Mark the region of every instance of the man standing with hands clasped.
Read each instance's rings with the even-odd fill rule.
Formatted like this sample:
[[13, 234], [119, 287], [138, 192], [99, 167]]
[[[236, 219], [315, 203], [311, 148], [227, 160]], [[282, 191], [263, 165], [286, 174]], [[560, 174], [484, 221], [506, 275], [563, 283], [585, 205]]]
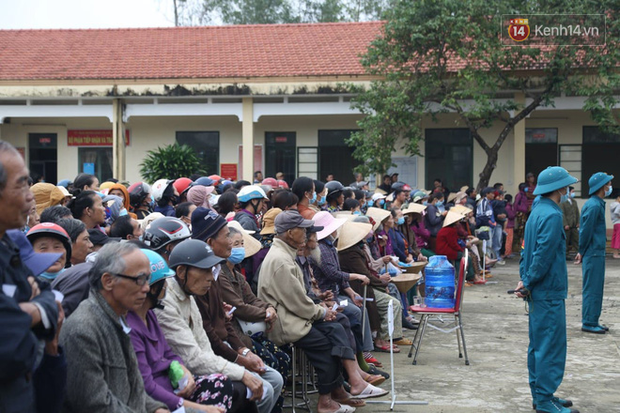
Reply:
[[540, 173], [534, 195], [541, 195], [539, 204], [532, 212], [525, 226], [524, 245], [520, 265], [520, 274], [521, 280], [518, 284], [516, 296], [527, 299], [529, 311], [529, 337], [528, 360], [529, 380], [534, 406], [537, 413], [577, 413], [579, 411], [567, 408], [573, 405], [571, 401], [557, 398], [553, 395], [562, 381], [565, 368], [567, 346], [565, 301], [567, 297], [568, 283], [566, 261], [566, 236], [564, 230], [562, 213], [559, 203], [567, 198], [569, 191], [568, 187], [578, 181], [563, 168], [555, 166], [546, 169]]
[[599, 318], [601, 313], [605, 274], [606, 227], [605, 218], [605, 202], [603, 198], [611, 195], [613, 189], [611, 182], [614, 177], [602, 172], [597, 172], [589, 180], [589, 198], [582, 209], [579, 239], [579, 253], [576, 258], [575, 264], [582, 263], [583, 278], [582, 331], [597, 334], [604, 334], [608, 331], [607, 327], [599, 324]]

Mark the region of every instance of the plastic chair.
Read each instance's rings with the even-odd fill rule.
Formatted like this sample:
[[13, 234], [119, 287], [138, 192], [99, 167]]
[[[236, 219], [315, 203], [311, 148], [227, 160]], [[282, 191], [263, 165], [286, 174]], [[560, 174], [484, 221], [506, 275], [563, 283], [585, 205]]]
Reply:
[[[435, 308], [416, 306], [410, 306], [409, 310], [421, 316], [420, 324], [414, 338], [408, 356], [411, 359], [413, 350], [415, 347], [415, 354], [413, 358], [412, 364], [416, 366], [417, 357], [427, 325], [441, 332], [449, 334], [456, 331], [459, 354], [459, 358], [463, 358], [463, 352], [465, 356], [465, 364], [469, 365], [465, 339], [462, 322], [462, 313], [461, 309], [464, 289], [465, 275], [468, 262], [468, 255], [466, 254], [461, 260], [455, 295], [455, 304], [453, 308]], [[448, 328], [443, 328], [429, 323], [429, 317], [434, 316], [440, 316], [446, 314], [454, 314], [454, 323], [452, 327]], [[444, 320], [440, 319], [441, 323]]]

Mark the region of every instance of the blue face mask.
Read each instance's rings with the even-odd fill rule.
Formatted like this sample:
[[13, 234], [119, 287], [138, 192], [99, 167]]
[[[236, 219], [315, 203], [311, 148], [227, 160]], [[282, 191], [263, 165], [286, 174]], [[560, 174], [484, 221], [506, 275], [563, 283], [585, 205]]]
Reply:
[[367, 207], [373, 207], [374, 203], [374, 201], [370, 200], [368, 201], [367, 202]]
[[318, 205], [321, 206], [325, 204], [326, 202], [326, 196], [322, 196], [320, 200], [318, 201]]
[[233, 264], [239, 264], [245, 257], [245, 251], [244, 247], [238, 247], [236, 248], [232, 248], [231, 254], [228, 258], [228, 261], [232, 263]]
[[65, 268], [64, 268], [59, 271], [55, 273], [51, 273], [46, 271], [41, 273], [40, 276], [46, 279], [47, 280], [52, 281], [59, 275], [63, 272], [64, 272]]
[[401, 217], [397, 219], [396, 224], [399, 225], [403, 225], [405, 222], [405, 218], [403, 217]]
[[317, 199], [317, 195], [316, 192], [313, 192], [313, 197], [309, 200], [310, 204], [314, 204], [315, 203]]
[[423, 201], [423, 203], [421, 203], [425, 206], [428, 206], [428, 202], [427, 201]]
[[571, 197], [569, 198], [574, 198], [575, 196], [575, 192], [570, 192], [569, 196]]
[[357, 210], [353, 212], [352, 215], [359, 216], [361, 215], [361, 211]]
[[437, 201], [435, 205], [437, 206], [441, 206], [443, 205], [443, 201]]
[[610, 184], [610, 186], [606, 192], [605, 193], [605, 197], [609, 197], [612, 193], [613, 192], [613, 188]]
[[566, 193], [561, 195], [560, 203], [565, 202], [568, 200], [569, 196], [569, 191], [567, 187], [566, 189]]
[[379, 201], [379, 205], [382, 206], [385, 204], [385, 200], [384, 199], [380, 199]]

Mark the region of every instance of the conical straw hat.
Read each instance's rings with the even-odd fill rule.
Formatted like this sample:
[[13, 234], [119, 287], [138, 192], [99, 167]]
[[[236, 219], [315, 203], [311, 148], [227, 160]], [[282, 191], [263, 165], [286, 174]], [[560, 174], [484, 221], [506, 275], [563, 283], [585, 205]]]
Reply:
[[472, 210], [472, 209], [462, 205], [457, 205], [449, 209], [450, 212], [455, 212], [460, 214], [464, 216], [473, 211]]
[[427, 262], [419, 261], [417, 262], [413, 262], [409, 264], [411, 265], [407, 267], [403, 267], [403, 269], [406, 273], [417, 274], [429, 263]]
[[403, 215], [404, 214], [409, 214], [416, 213], [420, 214], [427, 208], [425, 205], [414, 203], [409, 203], [409, 204], [406, 209], [402, 210]]
[[390, 282], [394, 283], [399, 291], [399, 292], [403, 293], [407, 293], [420, 279], [422, 274], [404, 273], [397, 276], [391, 278]]
[[238, 221], [232, 221], [228, 222], [229, 228], [234, 228], [240, 232], [241, 232], [244, 241], [245, 255], [246, 258], [250, 257], [257, 253], [262, 247], [261, 243], [257, 240], [250, 234], [255, 232], [253, 231], [248, 231], [243, 228]]
[[373, 219], [375, 221], [375, 225], [373, 226], [373, 230], [377, 230], [382, 221], [389, 217], [391, 215], [390, 211], [374, 207], [371, 207], [367, 209], [366, 215]]
[[463, 215], [457, 212], [453, 212], [451, 209], [447, 214], [444, 220], [443, 227], [449, 226], [450, 225], [463, 219], [464, 217]]
[[365, 239], [372, 229], [372, 225], [370, 224], [355, 222], [347, 220], [341, 228], [339, 233], [337, 250], [342, 251], [347, 249], [357, 244], [361, 241]]

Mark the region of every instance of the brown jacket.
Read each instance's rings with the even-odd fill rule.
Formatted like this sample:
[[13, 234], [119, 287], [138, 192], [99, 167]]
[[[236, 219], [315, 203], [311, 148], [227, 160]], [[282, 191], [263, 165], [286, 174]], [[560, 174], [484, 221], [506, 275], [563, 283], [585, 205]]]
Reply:
[[[237, 350], [246, 346], [238, 337], [231, 321], [226, 320], [226, 315], [222, 305], [222, 301], [219, 291], [219, 287], [217, 283], [213, 283], [207, 294], [196, 298], [196, 303], [202, 317], [203, 327], [206, 332], [215, 354], [220, 356], [234, 363], [238, 356]], [[230, 348], [225, 342], [230, 343]]]
[[[359, 246], [354, 246], [338, 252], [341, 270], [346, 272], [366, 275], [370, 281], [370, 287], [373, 287], [385, 289], [381, 281], [378, 277], [372, 275], [368, 267], [368, 262], [364, 252]], [[371, 298], [374, 300], [365, 302], [371, 330], [374, 331], [379, 331], [381, 326], [381, 320], [375, 300], [374, 288], [367, 288], [366, 294], [366, 298]], [[363, 286], [360, 281], [350, 281], [349, 282], [353, 290], [362, 297], [363, 295]]]
[[248, 336], [244, 334], [236, 320], [253, 321], [251, 322], [262, 321], [266, 318], [266, 310], [270, 305], [255, 296], [243, 275], [236, 271], [231, 271], [226, 265], [222, 265], [222, 270], [216, 282], [218, 286], [222, 300], [236, 308], [234, 315], [233, 326], [239, 339], [244, 342], [246, 347], [251, 348], [252, 344], [251, 340]]

